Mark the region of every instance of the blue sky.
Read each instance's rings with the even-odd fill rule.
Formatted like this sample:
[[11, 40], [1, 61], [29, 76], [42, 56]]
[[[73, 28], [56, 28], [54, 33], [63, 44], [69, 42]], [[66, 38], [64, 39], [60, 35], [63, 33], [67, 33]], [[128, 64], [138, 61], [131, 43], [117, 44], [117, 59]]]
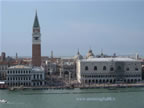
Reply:
[[35, 11], [37, 8], [39, 21], [41, 27], [42, 41], [42, 56], [49, 56], [52, 49], [55, 56], [71, 56], [75, 55], [79, 47], [81, 54], [85, 56], [90, 47], [95, 54], [99, 54], [103, 48], [104, 53], [109, 54], [116, 53], [120, 55], [125, 55], [139, 53], [140, 55], [144, 55], [144, 1], [142, 0], [137, 1], [133, 0], [133, 1], [128, 0], [124, 1], [116, 0], [105, 0], [101, 1], [97, 0], [86, 1], [78, 0], [80, 1], [75, 0], [74, 2], [70, 0], [66, 1], [66, 0], [61, 1], [59, 0], [55, 0], [53, 3], [51, 0], [45, 1], [47, 0], [41, 1], [24, 1], [24, 0], [20, 2], [16, 1], [9, 2], [11, 1], [2, 1], [1, 4], [1, 51], [5, 52], [10, 56], [14, 56], [17, 51], [19, 56], [31, 56], [32, 52], [31, 53], [32, 47], [32, 27], [35, 15]]

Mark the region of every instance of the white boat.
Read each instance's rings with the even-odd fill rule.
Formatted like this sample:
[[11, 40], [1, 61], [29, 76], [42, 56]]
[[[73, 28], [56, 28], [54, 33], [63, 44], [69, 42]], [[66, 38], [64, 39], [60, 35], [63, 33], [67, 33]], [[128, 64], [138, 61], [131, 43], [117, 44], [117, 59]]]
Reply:
[[0, 103], [7, 103], [7, 100], [1, 99], [0, 98]]

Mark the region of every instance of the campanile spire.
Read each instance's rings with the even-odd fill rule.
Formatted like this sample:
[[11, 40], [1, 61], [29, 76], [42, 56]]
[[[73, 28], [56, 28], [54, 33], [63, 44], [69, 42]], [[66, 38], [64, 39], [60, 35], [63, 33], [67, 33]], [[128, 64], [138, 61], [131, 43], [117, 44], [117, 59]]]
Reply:
[[35, 17], [34, 21], [33, 28], [40, 28], [40, 27], [37, 14], [37, 10], [36, 9]]
[[35, 15], [33, 27], [32, 40], [32, 65], [35, 66], [41, 66], [41, 38], [40, 27], [37, 14], [37, 10]]

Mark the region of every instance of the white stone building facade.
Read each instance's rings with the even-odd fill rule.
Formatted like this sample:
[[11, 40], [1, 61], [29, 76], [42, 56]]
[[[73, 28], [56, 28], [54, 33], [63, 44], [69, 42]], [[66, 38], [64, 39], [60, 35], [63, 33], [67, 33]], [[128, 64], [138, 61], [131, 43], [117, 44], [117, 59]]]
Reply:
[[129, 58], [124, 58], [118, 57], [116, 58], [92, 58], [88, 59], [78, 60], [76, 66], [77, 79], [79, 83], [88, 84], [105, 83], [120, 83], [118, 82], [125, 83], [134, 83], [138, 82], [142, 80], [142, 74], [141, 61]]
[[13, 66], [8, 68], [7, 73], [6, 82], [8, 86], [43, 86], [44, 84], [45, 77], [44, 70], [39, 67], [36, 68], [35, 66], [34, 68], [32, 67], [20, 65], [16, 65], [18, 66]]
[[44, 86], [45, 84], [45, 75], [44, 68], [40, 67], [34, 67], [33, 69], [32, 67], [31, 78], [31, 86]]

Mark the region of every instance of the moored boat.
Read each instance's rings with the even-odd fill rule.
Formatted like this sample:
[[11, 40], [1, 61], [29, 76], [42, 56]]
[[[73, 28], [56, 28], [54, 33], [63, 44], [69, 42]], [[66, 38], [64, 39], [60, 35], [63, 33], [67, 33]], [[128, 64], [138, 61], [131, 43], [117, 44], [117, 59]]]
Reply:
[[0, 103], [7, 103], [7, 100], [3, 99], [0, 99]]

